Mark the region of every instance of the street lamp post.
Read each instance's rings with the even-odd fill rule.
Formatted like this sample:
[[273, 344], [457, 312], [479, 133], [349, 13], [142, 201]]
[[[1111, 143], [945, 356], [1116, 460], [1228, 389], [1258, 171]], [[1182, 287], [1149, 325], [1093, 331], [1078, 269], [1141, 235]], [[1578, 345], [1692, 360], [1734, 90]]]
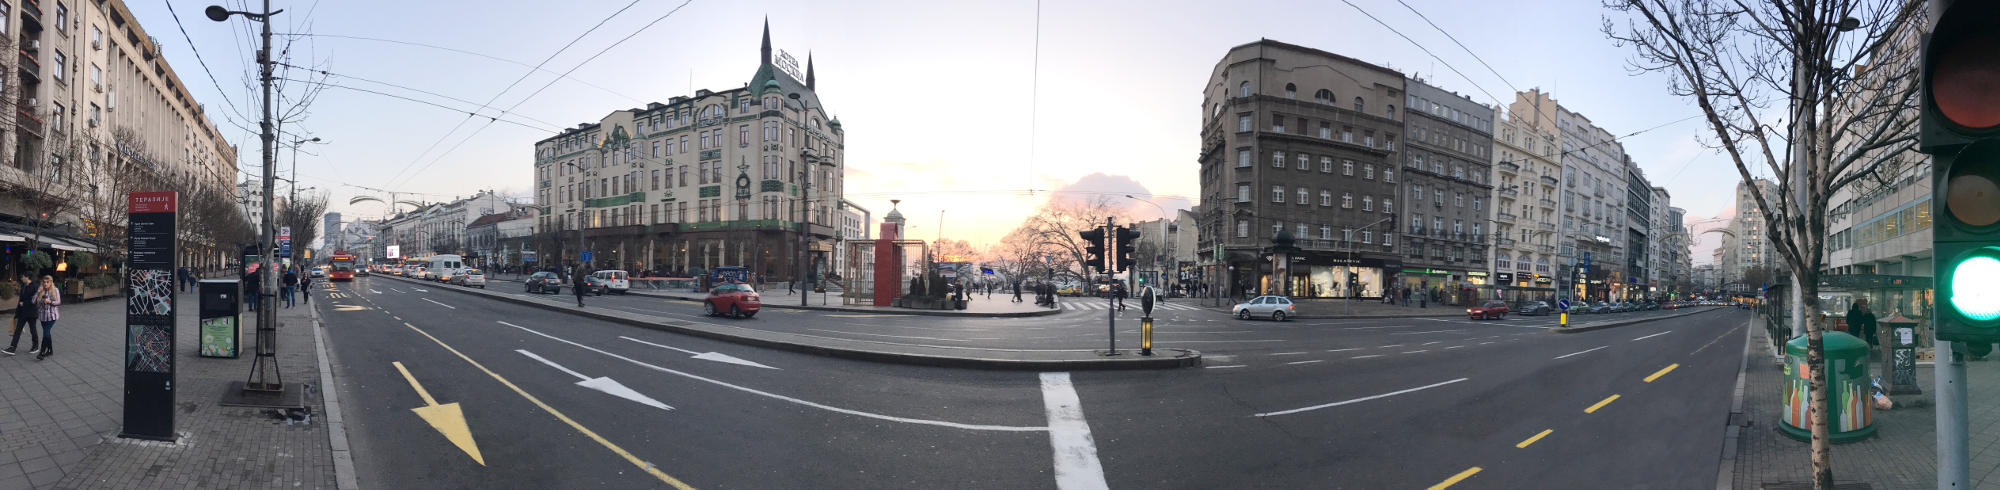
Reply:
[[314, 137], [309, 139], [297, 139], [292, 141], [291, 149], [292, 151], [292, 162], [291, 171], [292, 179], [291, 183], [292, 191], [289, 203], [296, 203], [297, 195], [297, 183], [298, 175], [296, 171], [298, 147], [306, 142], [313, 142], [317, 143], [323, 140], [318, 137]]
[[[813, 168], [822, 160], [802, 147], [800, 152], [803, 165], [800, 182], [801, 188], [800, 199], [801, 209], [799, 258], [795, 266], [798, 270], [794, 280], [802, 283], [806, 276], [811, 271], [809, 250], [811, 210], [810, 206], [811, 194], [811, 176]], [[803, 129], [811, 129], [803, 122], [810, 119], [812, 107], [808, 103], [798, 92], [788, 93], [787, 97], [799, 103], [801, 108], [800, 121], [796, 123]], [[808, 299], [805, 288], [801, 285], [799, 293], [801, 306], [806, 306]], [[806, 134], [809, 139], [812, 134]]]
[[257, 54], [263, 98], [260, 136], [263, 170], [261, 178], [263, 215], [260, 226], [260, 254], [262, 258], [256, 346], [257, 352], [251, 375], [244, 385], [243, 390], [281, 395], [285, 390], [280, 371], [275, 359], [276, 298], [278, 276], [274, 273], [274, 231], [272, 219], [275, 180], [273, 175], [276, 139], [272, 118], [272, 78], [273, 62], [270, 51], [271, 39], [270, 17], [281, 12], [271, 10], [269, 0], [263, 0], [263, 13], [232, 11], [220, 6], [211, 6], [205, 9], [205, 15], [213, 21], [223, 22], [233, 15], [240, 15], [261, 25], [261, 47]]

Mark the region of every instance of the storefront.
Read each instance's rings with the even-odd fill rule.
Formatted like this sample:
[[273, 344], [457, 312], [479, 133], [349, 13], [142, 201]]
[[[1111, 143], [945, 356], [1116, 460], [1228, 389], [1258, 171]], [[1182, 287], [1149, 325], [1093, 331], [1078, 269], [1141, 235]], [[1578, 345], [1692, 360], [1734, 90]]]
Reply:
[[1400, 266], [1400, 262], [1374, 258], [1341, 258], [1308, 256], [1294, 263], [1292, 270], [1292, 289], [1295, 297], [1308, 298], [1381, 298], [1389, 274]]

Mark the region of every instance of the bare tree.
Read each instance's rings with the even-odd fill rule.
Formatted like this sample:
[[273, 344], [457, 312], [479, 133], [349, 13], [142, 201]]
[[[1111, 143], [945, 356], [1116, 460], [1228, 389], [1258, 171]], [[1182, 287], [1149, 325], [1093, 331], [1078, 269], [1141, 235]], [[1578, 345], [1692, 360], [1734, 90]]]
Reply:
[[323, 193], [311, 192], [304, 194], [300, 194], [296, 200], [286, 201], [273, 221], [275, 226], [291, 226], [292, 247], [296, 258], [303, 258], [301, 251], [318, 238], [318, 227], [320, 220], [326, 209], [328, 201], [327, 195]]
[[144, 140], [137, 131], [126, 127], [113, 129], [109, 153], [93, 138], [87, 136], [71, 139], [65, 152], [80, 157], [76, 159], [77, 181], [81, 187], [76, 193], [78, 204], [77, 211], [99, 256], [115, 262], [123, 258], [125, 252], [129, 193], [160, 189], [165, 182], [159, 172], [163, 161], [145, 150]]
[[1086, 259], [1086, 244], [1077, 232], [1100, 226], [1118, 210], [1107, 197], [1100, 196], [1084, 200], [1052, 199], [1045, 203], [1017, 229], [1015, 233], [1024, 233], [1041, 251], [1054, 258], [1050, 265], [1055, 276], [1081, 280], [1088, 279], [1090, 273], [1084, 266]]
[[1753, 169], [1763, 168], [1780, 177], [1775, 196], [1754, 185], [1749, 189], [1767, 223], [1768, 237], [1790, 270], [1795, 293], [1793, 321], [1806, 327], [1810, 371], [1812, 458], [1815, 488], [1832, 488], [1822, 320], [1801, 312], [1817, 309], [1819, 268], [1824, 261], [1828, 202], [1836, 192], [1864, 179], [1885, 180], [1915, 145], [1916, 41], [1924, 4], [1919, 0], [1606, 0], [1607, 7], [1628, 17], [1622, 27], [1607, 18], [1601, 30], [1610, 38], [1635, 50], [1634, 71], [1668, 74], [1670, 91], [1695, 103], [1702, 110], [1711, 133], [1704, 143], [1729, 155], [1744, 182], [1753, 180]]

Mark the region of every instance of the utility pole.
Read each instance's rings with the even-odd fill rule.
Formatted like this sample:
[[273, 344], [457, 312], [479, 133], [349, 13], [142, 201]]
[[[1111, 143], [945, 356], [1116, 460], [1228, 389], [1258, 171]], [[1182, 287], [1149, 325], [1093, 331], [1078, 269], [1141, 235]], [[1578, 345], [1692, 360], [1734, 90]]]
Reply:
[[273, 118], [272, 101], [273, 61], [270, 54], [271, 36], [269, 17], [283, 11], [271, 11], [269, 0], [264, 0], [263, 6], [264, 13], [230, 11], [220, 6], [209, 6], [204, 14], [213, 21], [224, 22], [231, 15], [240, 15], [261, 24], [261, 47], [257, 54], [262, 92], [261, 148], [263, 169], [261, 178], [262, 192], [262, 214], [260, 226], [259, 254], [261, 258], [256, 352], [251, 377], [243, 384], [243, 390], [282, 395], [285, 389], [275, 358], [275, 333], [277, 328], [276, 299], [278, 275], [275, 271], [274, 212], [274, 172], [276, 141]]

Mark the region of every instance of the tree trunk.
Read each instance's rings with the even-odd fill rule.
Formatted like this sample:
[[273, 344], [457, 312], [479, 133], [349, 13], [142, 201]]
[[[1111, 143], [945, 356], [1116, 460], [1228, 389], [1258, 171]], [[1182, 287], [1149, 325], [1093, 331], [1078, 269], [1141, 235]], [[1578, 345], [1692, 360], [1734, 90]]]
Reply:
[[[1828, 374], [1824, 348], [1825, 324], [1817, 315], [1804, 315], [1802, 319], [1807, 331], [1807, 361], [1810, 371], [1809, 387], [1810, 395], [1809, 404], [1811, 431], [1811, 455], [1814, 485], [1816, 489], [1833, 490], [1833, 480], [1829, 418]], [[1797, 302], [1793, 310], [1795, 318], [1801, 318], [1800, 311], [1818, 311], [1817, 271], [1794, 271], [1794, 283], [1803, 287], [1796, 288], [1803, 301]]]

